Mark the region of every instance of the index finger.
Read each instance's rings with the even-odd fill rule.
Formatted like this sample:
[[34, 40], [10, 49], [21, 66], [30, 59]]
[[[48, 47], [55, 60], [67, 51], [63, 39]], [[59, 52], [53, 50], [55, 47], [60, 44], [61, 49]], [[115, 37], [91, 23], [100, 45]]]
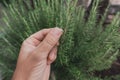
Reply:
[[37, 32], [31, 35], [30, 37], [32, 37], [40, 41], [42, 41], [44, 37], [48, 34], [51, 29], [51, 28], [47, 29], [44, 29]]
[[51, 28], [47, 29], [44, 29], [37, 32], [33, 34], [28, 38], [23, 42], [26, 42], [35, 46], [38, 46], [40, 43], [49, 32], [51, 29]]

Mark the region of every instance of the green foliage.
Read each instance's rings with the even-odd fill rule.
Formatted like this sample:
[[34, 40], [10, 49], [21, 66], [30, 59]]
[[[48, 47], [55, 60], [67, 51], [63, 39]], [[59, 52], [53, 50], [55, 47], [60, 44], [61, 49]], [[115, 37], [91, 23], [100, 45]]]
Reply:
[[[120, 36], [119, 29], [120, 21], [118, 18], [118, 14], [114, 20], [113, 20], [111, 24], [110, 24], [105, 27], [103, 27], [104, 22], [106, 18], [106, 13], [105, 13], [100, 21], [98, 21], [98, 15], [97, 11], [100, 0], [94, 0], [94, 1], [89, 17], [85, 20], [86, 13], [85, 9], [81, 6], [76, 6], [77, 4], [77, 0], [71, 1], [73, 0], [47, 0], [49, 1], [43, 0], [34, 0], [33, 7], [29, 1], [30, 0], [26, 0], [26, 4], [23, 3], [23, 0], [17, 0], [19, 1], [14, 1], [9, 5], [7, 5], [8, 11], [5, 10], [4, 13], [5, 17], [3, 18], [7, 26], [3, 29], [4, 34], [0, 38], [1, 41], [0, 46], [1, 47], [0, 54], [0, 68], [2, 71], [3, 76], [4, 80], [9, 80], [15, 68], [16, 63], [19, 51], [22, 41], [23, 41], [28, 37], [35, 32], [40, 30], [44, 28], [59, 27], [63, 29], [64, 30], [64, 34], [61, 39], [60, 41], [61, 45], [60, 45], [58, 53], [58, 57], [56, 61], [52, 66], [52, 70], [54, 71], [56, 80], [104, 80], [94, 76], [94, 71], [98, 71], [110, 68], [112, 63], [114, 62], [119, 55], [120, 41]], [[118, 80], [120, 79], [115, 79]]]
[[4, 6], [6, 4], [4, 3], [9, 3], [13, 0], [0, 0], [0, 4], [1, 2]]

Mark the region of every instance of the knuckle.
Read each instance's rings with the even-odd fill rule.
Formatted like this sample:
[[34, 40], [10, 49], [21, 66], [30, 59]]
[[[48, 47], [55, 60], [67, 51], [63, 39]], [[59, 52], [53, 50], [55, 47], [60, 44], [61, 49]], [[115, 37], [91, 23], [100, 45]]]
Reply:
[[24, 40], [22, 43], [22, 45], [25, 45], [27, 42], [27, 40]]
[[48, 29], [43, 29], [43, 31], [50, 30]]
[[30, 38], [35, 38], [34, 35], [35, 34], [33, 34], [28, 37]]
[[26, 45], [30, 43], [31, 43], [28, 37], [27, 39], [22, 42], [22, 45]]

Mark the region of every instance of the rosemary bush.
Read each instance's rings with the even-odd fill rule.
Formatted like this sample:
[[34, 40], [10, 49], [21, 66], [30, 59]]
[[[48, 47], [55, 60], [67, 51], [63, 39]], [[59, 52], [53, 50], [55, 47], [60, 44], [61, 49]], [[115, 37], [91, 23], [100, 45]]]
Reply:
[[[52, 71], [54, 75], [55, 80], [112, 80], [110, 77], [108, 78], [103, 79], [99, 76], [95, 76], [95, 71], [98, 71], [110, 68], [112, 63], [116, 60], [120, 53], [119, 51], [120, 45], [120, 31], [119, 33], [120, 20], [118, 19], [119, 15], [116, 16], [112, 22], [112, 23], [104, 27], [103, 25], [106, 18], [107, 13], [107, 9], [106, 11], [100, 20], [98, 22], [98, 14], [99, 16], [98, 9], [98, 5], [100, 1], [101, 0], [94, 0], [93, 5], [90, 11], [88, 18], [86, 18], [86, 11], [82, 6], [78, 6], [77, 3], [78, 0], [36, 0], [31, 4], [30, 0], [23, 1], [25, 0], [20, 0], [14, 1], [14, 0], [10, 3], [12, 4], [6, 5], [8, 9], [3, 11], [5, 17], [3, 19], [5, 22], [7, 26], [4, 26], [3, 31], [3, 35], [0, 35], [0, 41], [1, 39], [0, 45], [1, 49], [0, 50], [0, 69], [2, 73], [3, 80], [10, 80], [11, 77], [15, 68], [18, 55], [20, 47], [23, 41], [32, 34], [44, 28], [59, 27], [63, 29], [64, 30], [64, 34], [61, 39], [60, 41], [60, 45], [58, 53], [58, 57], [54, 64], [52, 66]], [[120, 79], [115, 79], [118, 80]]]

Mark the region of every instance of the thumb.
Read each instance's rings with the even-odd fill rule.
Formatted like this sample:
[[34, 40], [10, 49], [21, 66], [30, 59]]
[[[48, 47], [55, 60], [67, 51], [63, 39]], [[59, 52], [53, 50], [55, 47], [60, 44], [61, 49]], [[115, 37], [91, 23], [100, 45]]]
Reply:
[[39, 52], [39, 58], [43, 57], [41, 58], [47, 58], [48, 56], [48, 55], [55, 45], [57, 45], [58, 42], [63, 32], [63, 30], [59, 28], [52, 28], [51, 30], [44, 39], [38, 46], [37, 48], [37, 52]]

